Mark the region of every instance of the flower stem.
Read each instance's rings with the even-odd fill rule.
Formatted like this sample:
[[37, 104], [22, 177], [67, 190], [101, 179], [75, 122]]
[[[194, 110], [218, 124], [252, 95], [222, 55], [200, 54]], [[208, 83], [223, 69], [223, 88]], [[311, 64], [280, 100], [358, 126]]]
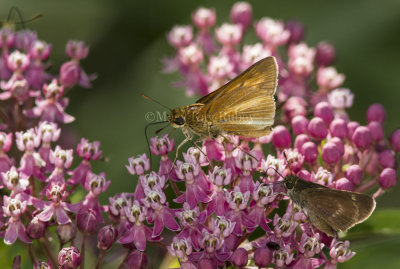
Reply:
[[57, 263], [55, 258], [53, 256], [47, 244], [47, 243], [43, 236], [41, 239], [40, 237], [40, 241], [49, 259], [51, 260], [52, 264], [56, 265], [59, 263]]
[[370, 180], [370, 181], [357, 188], [355, 191], [358, 192], [364, 192], [374, 186], [376, 183], [377, 182], [375, 178], [374, 180]]
[[32, 247], [32, 244], [28, 244], [28, 251], [30, 259], [33, 265], [34, 263], [35, 265], [35, 259]]
[[82, 269], [84, 269], [85, 259], [85, 247], [86, 235], [84, 234], [82, 239], [81, 252], [81, 262], [82, 260], [80, 267]]
[[101, 250], [97, 261], [96, 266], [96, 267], [94, 268], [99, 269], [104, 259], [106, 252], [105, 250]]

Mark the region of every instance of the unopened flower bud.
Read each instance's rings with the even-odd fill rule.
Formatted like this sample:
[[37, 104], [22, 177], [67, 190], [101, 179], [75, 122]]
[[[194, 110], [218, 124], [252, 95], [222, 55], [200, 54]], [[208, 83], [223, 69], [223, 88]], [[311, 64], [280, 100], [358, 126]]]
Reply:
[[327, 42], [321, 42], [317, 45], [316, 60], [317, 64], [321, 66], [327, 66], [331, 65], [334, 61], [336, 57], [335, 49], [333, 45]]
[[352, 191], [354, 190], [354, 186], [352, 182], [346, 178], [342, 178], [336, 181], [336, 189], [341, 190]]
[[390, 138], [390, 142], [393, 149], [394, 150], [397, 152], [399, 152], [400, 150], [400, 129], [396, 129], [398, 130], [395, 130], [392, 134]]
[[297, 21], [287, 21], [285, 24], [285, 29], [290, 31], [289, 43], [298, 43], [303, 40], [303, 38], [305, 34], [305, 29], [303, 24]]
[[380, 104], [377, 103], [375, 104], [370, 105], [367, 111], [366, 116], [368, 122], [377, 121], [381, 123], [385, 120], [386, 116], [386, 112], [384, 107]]
[[381, 187], [384, 188], [390, 188], [395, 186], [397, 182], [397, 177], [396, 172], [397, 171], [392, 168], [385, 168], [381, 173], [378, 179], [378, 181]]
[[325, 122], [320, 118], [318, 117], [314, 117], [309, 123], [308, 127], [308, 131], [312, 137], [313, 137], [317, 140], [321, 140], [325, 138], [327, 136], [328, 132]]
[[125, 260], [122, 268], [137, 269], [141, 269], [146, 268], [148, 261], [147, 262], [147, 257], [145, 253], [137, 250], [136, 249], [131, 251]]
[[264, 267], [268, 266], [271, 263], [272, 259], [272, 251], [268, 248], [259, 248], [255, 250], [254, 255], [254, 259], [255, 265], [257, 265], [259, 267]]
[[286, 148], [290, 147], [291, 143], [291, 136], [288, 130], [283, 125], [279, 125], [274, 128], [272, 135], [272, 141], [276, 148]]
[[64, 244], [69, 242], [76, 237], [76, 227], [75, 225], [71, 223], [66, 223], [68, 224], [62, 224], [57, 226], [57, 234], [59, 238], [61, 244]]
[[88, 209], [81, 210], [77, 215], [77, 225], [80, 231], [84, 232], [82, 233], [90, 234], [95, 232], [97, 228], [97, 223], [96, 212], [91, 208], [86, 208]]
[[33, 239], [37, 239], [43, 237], [46, 229], [46, 225], [45, 223], [40, 221], [37, 217], [34, 217], [28, 225], [26, 229], [26, 231], [29, 237]]
[[59, 268], [68, 269], [73, 269], [78, 268], [78, 267], [81, 263], [81, 256], [79, 251], [76, 247], [72, 246], [71, 247], [63, 248], [59, 253], [58, 258], [58, 262], [60, 266]]
[[243, 267], [247, 265], [248, 261], [248, 255], [247, 251], [243, 248], [237, 248], [232, 255], [230, 259], [234, 266], [239, 267]]
[[334, 117], [333, 110], [331, 106], [326, 102], [319, 102], [315, 107], [314, 111], [314, 115], [315, 117], [319, 117], [328, 125], [330, 124]]
[[356, 185], [360, 184], [363, 174], [363, 172], [360, 166], [356, 164], [348, 167], [345, 172], [345, 177], [351, 181], [354, 185]]
[[335, 143], [328, 141], [324, 146], [322, 150], [322, 158], [324, 161], [325, 162], [329, 164], [333, 164], [337, 163], [340, 159], [341, 155], [339, 150]]
[[113, 225], [109, 225], [103, 227], [99, 230], [97, 240], [98, 238], [98, 243], [97, 245], [99, 249], [104, 250], [108, 250], [114, 243], [118, 235], [117, 229], [112, 226]]
[[346, 121], [342, 119], [335, 119], [330, 123], [330, 127], [329, 127], [331, 135], [335, 137], [338, 137], [342, 139], [348, 136], [348, 130]]
[[318, 156], [318, 149], [316, 145], [312, 142], [307, 142], [303, 144], [300, 152], [302, 153], [306, 162], [311, 163], [315, 162]]
[[381, 165], [385, 168], [395, 168], [396, 157], [395, 152], [389, 149], [386, 149], [379, 153], [379, 161]]
[[305, 116], [300, 115], [293, 117], [291, 123], [293, 130], [293, 132], [297, 135], [307, 133], [307, 129], [309, 121], [308, 120]]
[[347, 123], [348, 134], [348, 138], [351, 139], [352, 139], [352, 137], [355, 131], [360, 125], [358, 122], [352, 121]]
[[371, 133], [368, 127], [363, 126], [359, 126], [355, 131], [352, 137], [352, 141], [353, 141], [357, 148], [362, 149], [360, 150], [366, 149], [370, 146], [372, 142], [372, 138]]
[[384, 137], [384, 131], [381, 123], [377, 121], [371, 121], [368, 125], [368, 129], [370, 130], [372, 139], [377, 142], [383, 139]]
[[300, 152], [301, 152], [302, 146], [305, 143], [310, 141], [309, 137], [308, 136], [304, 134], [299, 134], [301, 135], [296, 136], [295, 143], [294, 142], [294, 147]]

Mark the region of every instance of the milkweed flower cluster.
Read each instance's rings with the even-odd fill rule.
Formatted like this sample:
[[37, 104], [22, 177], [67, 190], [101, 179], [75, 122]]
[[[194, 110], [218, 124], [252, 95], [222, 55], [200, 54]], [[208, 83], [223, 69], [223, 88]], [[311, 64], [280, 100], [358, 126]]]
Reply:
[[[101, 266], [107, 254], [110, 261], [124, 255], [120, 268], [145, 268], [149, 263], [155, 266], [157, 262], [147, 258], [149, 245], [161, 247], [179, 260], [180, 268], [222, 268], [230, 265], [286, 268], [333, 268], [355, 256], [348, 241], [330, 237], [312, 227], [304, 213], [285, 197], [280, 178], [293, 173], [303, 179], [340, 190], [367, 191], [378, 197], [397, 183], [396, 157], [400, 149], [400, 130], [395, 130], [387, 141], [382, 125], [387, 115], [382, 104], [373, 104], [367, 109], [365, 124], [352, 121], [346, 109], [352, 106], [355, 97], [350, 90], [342, 87], [345, 77], [333, 66], [335, 51], [331, 44], [322, 41], [314, 48], [304, 42], [304, 28], [299, 22], [284, 22], [266, 17], [253, 21], [252, 6], [242, 1], [233, 6], [229, 23], [217, 23], [216, 10], [201, 7], [192, 14], [193, 25], [175, 26], [167, 35], [168, 42], [176, 49], [175, 55], [164, 60], [166, 72], [180, 71], [184, 79], [175, 86], [186, 87], [188, 95], [206, 95], [221, 86], [257, 61], [268, 56], [275, 56], [279, 66], [276, 125], [270, 135], [255, 139], [231, 136], [204, 140], [201, 148], [193, 147], [182, 153], [183, 157], [174, 163], [170, 156], [175, 156], [175, 140], [167, 135], [152, 138], [150, 148], [152, 155], [160, 156], [159, 168], [155, 170], [146, 154], [135, 155], [127, 160], [126, 170], [138, 182], [135, 187], [109, 197], [106, 205], [100, 204], [98, 199], [111, 183], [102, 172], [93, 171], [92, 163], [101, 158], [100, 144], [83, 138], [75, 150], [66, 148], [59, 142], [63, 132], [63, 124], [73, 121], [74, 117], [66, 113], [68, 99], [63, 95], [76, 84], [89, 88], [92, 77], [83, 72], [80, 61], [87, 57], [89, 48], [81, 42], [73, 41], [67, 44], [67, 55], [71, 60], [63, 64], [58, 75], [48, 74], [46, 69], [51, 45], [37, 39], [36, 34], [29, 31], [0, 30], [1, 59], [0, 64], [2, 111], [0, 115], [3, 120], [0, 133], [0, 185], [2, 189], [2, 208], [0, 219], [1, 236], [6, 244], [14, 244], [17, 240], [29, 244], [38, 239], [49, 257], [45, 260], [38, 260], [33, 246], [30, 257], [34, 268], [76, 268], [85, 263], [85, 243], [89, 237], [97, 238], [97, 266]], [[253, 30], [260, 40], [254, 44], [243, 44], [243, 37]], [[55, 253], [49, 238], [54, 239], [57, 233], [60, 251]], [[80, 200], [74, 195], [79, 189], [85, 193]], [[14, 145], [18, 154], [12, 155], [10, 149]], [[15, 269], [21, 260], [17, 257], [14, 261]], [[79, 159], [79, 165], [73, 166], [73, 159]]]

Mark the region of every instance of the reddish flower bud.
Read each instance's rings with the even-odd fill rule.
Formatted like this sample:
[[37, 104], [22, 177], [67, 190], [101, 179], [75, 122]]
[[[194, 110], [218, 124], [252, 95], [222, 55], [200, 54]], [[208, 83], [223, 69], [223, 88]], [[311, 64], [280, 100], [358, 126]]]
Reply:
[[279, 125], [274, 128], [272, 135], [272, 141], [276, 148], [287, 148], [291, 146], [291, 136], [289, 132], [286, 128], [285, 126]]
[[353, 141], [357, 148], [362, 150], [366, 149], [370, 146], [372, 142], [372, 138], [371, 133], [368, 127], [363, 126], [359, 126], [355, 131], [352, 137], [352, 141]]
[[243, 30], [244, 31], [248, 28], [252, 21], [252, 8], [250, 4], [246, 2], [237, 2], [232, 8], [230, 15], [232, 22], [241, 26]]
[[324, 121], [320, 118], [318, 117], [314, 117], [309, 123], [308, 127], [308, 131], [312, 137], [316, 139], [317, 140], [321, 140], [325, 138], [327, 136], [328, 132], [327, 128]]
[[346, 178], [342, 178], [336, 181], [336, 189], [341, 190], [352, 191], [354, 190], [354, 186], [352, 182]]
[[293, 132], [297, 135], [307, 133], [307, 129], [308, 125], [309, 122], [307, 118], [301, 115], [297, 115], [299, 116], [295, 116], [292, 120], [291, 123], [293, 130]]
[[395, 168], [396, 157], [395, 152], [389, 149], [386, 149], [379, 153], [379, 161], [381, 165], [385, 168]]
[[383, 139], [384, 137], [384, 131], [381, 123], [377, 121], [371, 121], [368, 125], [369, 131], [370, 129], [372, 139], [377, 142]]
[[91, 208], [85, 208], [87, 209], [80, 210], [77, 215], [76, 220], [77, 218], [77, 225], [80, 231], [87, 234], [90, 234], [95, 232], [97, 228], [97, 221], [96, 212]]
[[352, 139], [352, 137], [355, 131], [360, 125], [358, 122], [352, 121], [347, 123], [348, 134], [348, 138], [351, 139]]
[[125, 260], [123, 265], [124, 267], [123, 268], [137, 269], [141, 269], [146, 268], [148, 262], [147, 257], [145, 253], [137, 250], [132, 250], [129, 254]]
[[243, 248], [237, 248], [232, 255], [230, 259], [234, 266], [239, 267], [243, 267], [247, 265], [248, 261], [248, 255], [247, 251]]
[[331, 65], [334, 61], [336, 57], [335, 49], [333, 45], [327, 42], [321, 42], [317, 45], [316, 60], [317, 64], [321, 66], [326, 66]]
[[111, 225], [108, 225], [103, 227], [99, 230], [97, 240], [98, 238], [98, 243], [97, 245], [99, 249], [104, 250], [108, 250], [114, 243], [115, 242], [118, 235], [117, 229], [115, 228]]
[[367, 111], [366, 116], [368, 122], [377, 121], [381, 123], [385, 120], [386, 116], [386, 112], [384, 108], [381, 104], [375, 103], [377, 104], [374, 104], [370, 105]]
[[290, 34], [289, 43], [298, 43], [303, 40], [305, 33], [305, 29], [303, 24], [297, 21], [287, 21], [285, 24], [285, 29], [288, 30], [289, 30]]
[[312, 181], [312, 174], [306, 170], [301, 170], [301, 171], [297, 173], [297, 176], [302, 179], [306, 181]]
[[341, 155], [339, 150], [335, 143], [328, 141], [324, 146], [322, 150], [322, 158], [324, 161], [325, 162], [329, 164], [333, 164], [337, 163], [340, 159]]
[[81, 68], [77, 62], [72, 61], [68, 61], [61, 66], [60, 71], [60, 83], [64, 86], [68, 88], [70, 88], [76, 85], [79, 81], [81, 73]]
[[348, 133], [347, 123], [345, 120], [341, 119], [335, 119], [330, 123], [330, 127], [329, 127], [331, 135], [335, 137], [338, 137], [342, 139], [346, 137], [347, 137]]
[[326, 102], [319, 102], [315, 107], [314, 111], [314, 115], [315, 117], [319, 117], [328, 125], [330, 124], [334, 117], [333, 110], [331, 106]]
[[343, 141], [339, 138], [338, 137], [334, 137], [329, 140], [329, 141], [334, 143], [337, 147], [339, 151], [341, 156], [343, 156], [345, 151], [344, 145]]
[[397, 182], [397, 179], [396, 170], [395, 170], [391, 168], [385, 168], [381, 173], [378, 179], [378, 181], [381, 187], [384, 188], [390, 188], [395, 186]]
[[272, 251], [268, 248], [259, 248], [255, 250], [254, 255], [254, 259], [255, 265], [257, 265], [259, 267], [265, 267], [269, 265], [267, 264], [270, 264], [272, 260]]
[[40, 221], [37, 217], [34, 217], [28, 225], [26, 229], [26, 232], [30, 238], [35, 239], [37, 239], [43, 237], [46, 229], [46, 225], [45, 223]]
[[311, 163], [315, 162], [318, 156], [318, 149], [316, 145], [312, 142], [307, 142], [302, 145], [302, 148], [300, 152], [304, 155], [304, 158], [306, 162]]
[[210, 259], [204, 258], [200, 260], [198, 264], [198, 268], [211, 269], [216, 268], [216, 264], [215, 266], [212, 261]]
[[67, 223], [67, 224], [58, 225], [57, 228], [57, 234], [59, 238], [60, 242], [60, 243], [64, 244], [69, 242], [76, 237], [76, 227], [75, 225], [71, 223]]
[[360, 166], [358, 165], [352, 165], [348, 167], [345, 172], [345, 177], [351, 181], [354, 185], [356, 185], [360, 184], [363, 174], [363, 172]]
[[296, 136], [295, 143], [294, 142], [294, 147], [300, 152], [301, 152], [302, 146], [305, 142], [309, 142], [310, 140], [308, 136], [304, 134], [299, 134], [301, 135]]
[[393, 149], [394, 150], [397, 152], [399, 152], [400, 150], [400, 129], [396, 129], [398, 130], [395, 130], [392, 134], [390, 138], [390, 142]]

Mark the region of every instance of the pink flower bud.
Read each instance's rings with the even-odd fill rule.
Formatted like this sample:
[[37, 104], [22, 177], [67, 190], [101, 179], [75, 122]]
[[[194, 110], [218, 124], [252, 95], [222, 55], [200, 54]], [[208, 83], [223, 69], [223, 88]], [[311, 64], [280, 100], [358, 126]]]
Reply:
[[316, 60], [317, 64], [321, 66], [326, 66], [331, 65], [334, 61], [336, 57], [335, 49], [333, 45], [327, 42], [321, 42], [317, 45]]
[[297, 135], [305, 133], [307, 133], [307, 129], [309, 121], [308, 120], [305, 116], [299, 115], [293, 118], [291, 122], [293, 130], [293, 132]]
[[291, 146], [291, 136], [289, 132], [284, 125], [279, 125], [274, 128], [272, 135], [272, 141], [276, 148], [287, 148]]
[[75, 225], [71, 223], [66, 223], [68, 224], [62, 224], [57, 226], [57, 233], [60, 243], [64, 244], [69, 242], [76, 237], [76, 227]]
[[372, 138], [370, 130], [369, 131], [368, 127], [363, 126], [359, 126], [355, 131], [352, 137], [352, 140], [358, 149], [364, 150], [370, 146], [372, 142]]
[[354, 185], [356, 185], [360, 184], [363, 174], [363, 172], [359, 165], [357, 165], [355, 164], [348, 167], [345, 172], [345, 177], [351, 181]]
[[297, 136], [296, 137], [294, 144], [294, 147], [300, 152], [301, 152], [302, 146], [305, 143], [310, 141], [309, 137], [305, 134], [301, 134]]
[[34, 217], [28, 225], [26, 229], [26, 232], [30, 238], [35, 239], [37, 239], [43, 237], [46, 230], [46, 225], [45, 223], [40, 221], [37, 217]]
[[288, 30], [289, 30], [290, 34], [289, 43], [298, 43], [303, 40], [303, 38], [305, 34], [305, 29], [303, 24], [297, 21], [287, 21], [285, 24], [285, 29]]
[[375, 104], [370, 105], [367, 111], [366, 116], [368, 122], [375, 121], [377, 121], [381, 123], [385, 120], [386, 116], [386, 112], [384, 107], [380, 104], [377, 103]]
[[232, 255], [230, 259], [234, 266], [239, 267], [243, 267], [247, 265], [248, 261], [248, 255], [247, 251], [243, 248], [237, 248]]
[[122, 268], [141, 269], [147, 268], [146, 267], [148, 262], [147, 257], [145, 253], [135, 249], [131, 251], [125, 260], [124, 264], [123, 264]]
[[73, 269], [78, 268], [78, 267], [81, 263], [81, 258], [79, 250], [76, 247], [72, 246], [67, 248], [63, 248], [59, 253], [58, 258], [58, 262], [60, 266], [60, 268], [67, 269]]
[[316, 145], [312, 142], [305, 142], [302, 146], [301, 151], [300, 151], [304, 156], [305, 161], [309, 163], [314, 163], [316, 160], [318, 156], [318, 149]]
[[216, 264], [215, 266], [212, 261], [210, 259], [204, 258], [200, 260], [198, 264], [198, 268], [211, 269], [216, 268]]
[[339, 150], [335, 143], [328, 141], [324, 146], [322, 150], [322, 158], [324, 161], [325, 162], [329, 164], [333, 164], [337, 163], [340, 159], [341, 155]]
[[338, 137], [334, 137], [329, 140], [329, 141], [334, 143], [337, 147], [339, 151], [341, 156], [343, 156], [345, 151], [344, 145], [343, 141], [339, 138]]
[[333, 110], [331, 106], [326, 102], [319, 102], [315, 107], [314, 112], [314, 116], [316, 117], [320, 117], [325, 123], [329, 125], [333, 119], [334, 117]]
[[400, 150], [400, 129], [396, 129], [398, 130], [395, 130], [392, 134], [390, 138], [390, 142], [393, 149], [394, 150], [397, 152], [399, 152]]
[[308, 127], [308, 131], [312, 137], [316, 139], [317, 140], [321, 140], [325, 138], [327, 136], [328, 132], [327, 128], [324, 121], [319, 117], [314, 117], [309, 123]]
[[348, 138], [351, 139], [355, 131], [360, 125], [358, 122], [352, 121], [347, 123], [348, 134]]
[[341, 119], [334, 119], [331, 123], [329, 128], [330, 130], [330, 134], [335, 137], [338, 137], [342, 139], [346, 137], [347, 137], [348, 133], [347, 123], [345, 120]]
[[256, 266], [261, 267], [265, 267], [269, 265], [271, 263], [272, 259], [272, 251], [268, 248], [257, 248], [254, 253], [254, 261]]
[[301, 170], [301, 171], [297, 173], [297, 176], [302, 179], [306, 181], [312, 181], [312, 177], [313, 177], [311, 173], [306, 170]]
[[385, 168], [395, 168], [396, 157], [395, 152], [389, 149], [386, 149], [379, 153], [379, 161], [381, 165]]
[[108, 250], [114, 243], [118, 235], [118, 232], [116, 228], [115, 229], [112, 225], [108, 225], [101, 228], [98, 233], [97, 240], [98, 238], [98, 243], [97, 245], [99, 249], [104, 250]]
[[68, 61], [61, 66], [60, 71], [60, 76], [59, 80], [62, 85], [68, 88], [70, 88], [76, 85], [79, 81], [81, 73], [81, 68], [77, 62], [72, 61]]
[[216, 21], [216, 14], [214, 9], [210, 9], [202, 7], [200, 7], [193, 13], [192, 18], [193, 23], [199, 28], [203, 29], [207, 29], [208, 28], [213, 27]]
[[384, 188], [390, 188], [395, 186], [397, 182], [397, 177], [396, 172], [397, 171], [392, 168], [385, 168], [381, 173], [378, 179], [378, 181], [381, 187]]
[[384, 137], [384, 131], [381, 122], [375, 121], [371, 121], [368, 125], [368, 129], [370, 130], [372, 139], [376, 142], [377, 142], [381, 141]]
[[66, 46], [66, 55], [70, 58], [76, 59], [78, 60], [85, 59], [87, 56], [89, 52], [89, 47], [85, 45], [86, 44], [82, 41], [69, 41]]
[[352, 191], [354, 190], [354, 186], [352, 182], [346, 178], [342, 178], [336, 181], [336, 189], [341, 190]]
[[95, 232], [97, 228], [97, 221], [96, 212], [91, 208], [87, 208], [79, 211], [76, 218], [77, 220], [77, 225], [80, 231], [86, 234], [91, 234]]
[[250, 4], [246, 2], [238, 2], [233, 5], [230, 15], [230, 18], [232, 22], [241, 26], [243, 31], [247, 30], [252, 21], [252, 8]]

